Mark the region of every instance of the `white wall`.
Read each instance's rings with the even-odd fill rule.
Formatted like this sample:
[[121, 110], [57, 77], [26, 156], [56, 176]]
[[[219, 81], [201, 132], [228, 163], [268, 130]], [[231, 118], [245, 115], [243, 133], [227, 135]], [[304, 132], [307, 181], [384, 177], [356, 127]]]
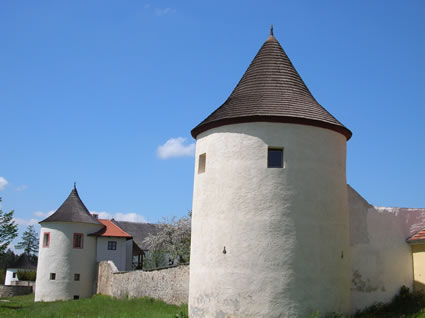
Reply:
[[[23, 271], [34, 271], [32, 270], [26, 269], [8, 268], [7, 267], [5, 278], [5, 284], [3, 285], [12, 285], [11, 282], [15, 281], [19, 281], [17, 274], [18, 271], [22, 272]], [[16, 273], [16, 277], [14, 279], [13, 274], [14, 273]]]
[[[39, 253], [36, 284], [35, 301], [49, 301], [73, 299], [73, 295], [79, 295], [80, 299], [93, 296], [96, 270], [96, 237], [86, 235], [96, 232], [102, 228], [101, 225], [78, 223], [54, 222], [41, 223]], [[73, 233], [84, 233], [84, 249], [79, 249], [73, 248]], [[49, 247], [43, 247], [43, 236], [45, 232], [50, 232], [50, 243]], [[74, 281], [74, 273], [80, 273], [80, 281]], [[56, 273], [56, 280], [50, 280], [50, 273]]]
[[[12, 268], [8, 268], [6, 271], [5, 281], [4, 285], [11, 285], [11, 282], [14, 281], [18, 281], [17, 273], [18, 269]], [[13, 277], [13, 273], [16, 273], [16, 277], [14, 279]]]
[[352, 254], [352, 305], [353, 311], [366, 307], [376, 302], [389, 302], [403, 285], [412, 288], [413, 276], [412, 253], [410, 247], [405, 240], [416, 231], [424, 227], [425, 209], [407, 209], [375, 207], [371, 205], [348, 185], [348, 191], [350, 218], [350, 235]]
[[[334, 131], [316, 127], [291, 124], [267, 123], [246, 123], [219, 127], [200, 134], [197, 139], [193, 205], [189, 308], [191, 317], [280, 317], [307, 316], [318, 309], [323, 314], [330, 311], [350, 312], [350, 257], [345, 166], [346, 140], [344, 136]], [[267, 146], [284, 147], [285, 169], [267, 168]], [[198, 157], [206, 152], [206, 172], [198, 175]]]
[[[111, 260], [115, 264], [119, 271], [130, 270], [127, 267], [127, 241], [125, 238], [113, 237], [98, 237], [97, 242], [97, 254], [96, 261], [99, 262], [105, 260]], [[113, 241], [117, 242], [117, 246], [116, 250], [108, 250], [108, 241]], [[128, 241], [131, 242], [131, 240]]]

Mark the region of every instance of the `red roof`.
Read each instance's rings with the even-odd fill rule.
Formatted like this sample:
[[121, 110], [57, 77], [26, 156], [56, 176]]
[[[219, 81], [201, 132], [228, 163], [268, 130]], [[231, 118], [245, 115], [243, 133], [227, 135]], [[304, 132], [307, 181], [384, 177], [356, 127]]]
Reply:
[[425, 241], [425, 229], [422, 229], [422, 230], [418, 232], [412, 236], [407, 240], [408, 242], [421, 241]]
[[131, 238], [133, 237], [123, 230], [118, 226], [111, 221], [113, 220], [99, 219], [97, 220], [105, 226], [105, 228], [100, 231], [96, 233], [94, 233], [94, 235], [104, 237], [118, 237]]

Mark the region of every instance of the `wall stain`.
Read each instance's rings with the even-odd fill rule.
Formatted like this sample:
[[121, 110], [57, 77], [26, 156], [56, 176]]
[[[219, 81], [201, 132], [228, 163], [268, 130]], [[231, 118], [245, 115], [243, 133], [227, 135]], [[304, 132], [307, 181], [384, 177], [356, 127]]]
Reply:
[[383, 292], [385, 292], [385, 287], [381, 281], [377, 285], [372, 283], [368, 277], [365, 281], [362, 276], [358, 270], [354, 270], [352, 274], [352, 285], [351, 290], [362, 292], [373, 292], [379, 290]]

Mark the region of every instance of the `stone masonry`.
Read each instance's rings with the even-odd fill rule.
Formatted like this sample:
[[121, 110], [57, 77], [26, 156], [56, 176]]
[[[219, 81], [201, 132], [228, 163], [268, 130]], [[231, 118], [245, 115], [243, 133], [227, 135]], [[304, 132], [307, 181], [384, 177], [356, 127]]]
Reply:
[[188, 303], [189, 283], [189, 265], [183, 265], [171, 268], [152, 271], [144, 271], [140, 270], [128, 272], [119, 272], [112, 261], [103, 261], [99, 263], [98, 274], [97, 293], [111, 296], [119, 298], [130, 297], [150, 297], [162, 300], [167, 303], [178, 305]]

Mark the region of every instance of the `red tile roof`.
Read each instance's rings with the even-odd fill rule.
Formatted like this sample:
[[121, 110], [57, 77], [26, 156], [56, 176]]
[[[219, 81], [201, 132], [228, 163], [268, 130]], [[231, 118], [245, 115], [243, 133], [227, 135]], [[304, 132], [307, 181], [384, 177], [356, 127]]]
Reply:
[[425, 228], [420, 231], [414, 234], [414, 235], [407, 239], [407, 243], [408, 242], [425, 241]]
[[105, 226], [105, 228], [98, 232], [93, 234], [93, 235], [97, 236], [106, 237], [118, 237], [131, 238], [133, 237], [123, 230], [118, 226], [111, 221], [113, 220], [99, 219], [97, 220]]

